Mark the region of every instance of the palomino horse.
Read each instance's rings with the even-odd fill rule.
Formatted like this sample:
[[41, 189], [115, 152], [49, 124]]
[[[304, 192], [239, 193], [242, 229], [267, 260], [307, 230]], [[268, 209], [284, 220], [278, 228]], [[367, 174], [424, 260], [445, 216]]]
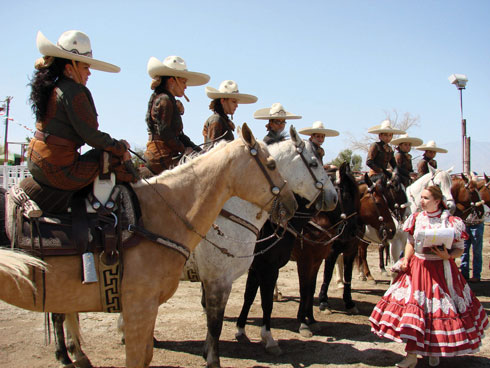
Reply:
[[[345, 282], [343, 296], [346, 309], [349, 313], [356, 314], [358, 311], [351, 297], [351, 284], [353, 264], [355, 257], [359, 256], [360, 260], [367, 258], [363, 255], [367, 252], [366, 242], [363, 239], [366, 227], [370, 227], [377, 230], [376, 233], [382, 234], [381, 237], [388, 239], [393, 238], [396, 232], [396, 228], [384, 193], [385, 189], [381, 182], [373, 183], [369, 177], [365, 174], [364, 183], [359, 185], [360, 204], [359, 207], [359, 227], [355, 237], [349, 243], [344, 245], [343, 267], [344, 271], [343, 278]], [[325, 310], [330, 312], [330, 306], [328, 302], [328, 288], [331, 280], [336, 259], [339, 253], [334, 247], [335, 260], [333, 255], [326, 259], [324, 273], [324, 279], [319, 296], [320, 306], [320, 310]], [[359, 263], [359, 267], [363, 264]]]
[[[163, 173], [145, 183], [141, 182], [133, 186], [141, 206], [142, 218], [146, 230], [170, 239], [175, 239], [184, 244], [192, 251], [203, 238], [226, 201], [232, 196], [236, 195], [255, 204], [266, 211], [273, 211], [272, 216], [282, 222], [294, 213], [297, 204], [291, 191], [275, 168], [275, 161], [271, 158], [265, 145], [256, 141], [245, 123], [237, 141], [221, 144], [206, 154], [172, 170]], [[158, 306], [168, 300], [176, 291], [186, 258], [172, 249], [143, 238], [138, 245], [126, 250], [123, 258], [124, 274], [121, 290], [123, 316], [125, 321], [126, 351], [126, 366], [132, 368], [149, 366], [153, 353], [153, 333]], [[45, 258], [47, 270], [44, 283], [35, 290], [25, 281], [0, 266], [0, 298], [9, 303], [28, 310], [59, 313], [71, 313], [103, 310], [98, 283], [82, 284], [80, 280], [81, 269], [80, 258], [75, 256]], [[29, 279], [42, 280], [43, 276], [40, 269], [29, 269]], [[4, 265], [8, 260], [1, 256], [0, 265]]]
[[[208, 367], [219, 367], [219, 339], [222, 327], [224, 312], [231, 290], [233, 282], [248, 270], [253, 259], [253, 252], [258, 232], [268, 217], [267, 213], [256, 206], [237, 197], [233, 197], [226, 202], [221, 213], [214, 222], [214, 227], [207, 232], [206, 237], [197, 248], [185, 266], [185, 277], [189, 274], [197, 275], [203, 286], [203, 305], [206, 310], [208, 330], [204, 351], [204, 356]], [[291, 140], [268, 146], [269, 151], [275, 160], [278, 169], [296, 195], [313, 204], [317, 210], [328, 210], [336, 201], [336, 193], [327, 175], [316, 158], [310, 142], [301, 140], [295, 129], [291, 125], [290, 132]], [[63, 336], [61, 324], [56, 319], [55, 329], [59, 337], [58, 341], [63, 342]], [[56, 355], [63, 356], [67, 355], [65, 345], [60, 343]], [[120, 318], [119, 326], [124, 324]], [[53, 321], [60, 316], [53, 316]]]
[[[337, 178], [335, 183], [339, 200], [335, 210], [328, 212], [319, 212], [303, 229], [303, 237], [296, 237], [291, 259], [297, 262], [300, 291], [300, 302], [297, 317], [300, 323], [299, 332], [303, 337], [311, 337], [317, 325], [313, 312], [314, 297], [318, 270], [324, 258], [326, 263], [325, 272], [331, 275], [337, 258], [339, 254], [344, 254], [345, 274], [344, 300], [348, 309], [355, 308], [350, 293], [350, 285], [353, 262], [357, 254], [357, 237], [362, 225], [360, 221], [361, 203], [358, 185], [351, 173], [349, 164], [344, 162], [337, 171]], [[362, 206], [371, 205], [376, 206], [376, 193], [369, 193], [363, 200]], [[328, 284], [325, 283], [321, 293], [327, 294]]]

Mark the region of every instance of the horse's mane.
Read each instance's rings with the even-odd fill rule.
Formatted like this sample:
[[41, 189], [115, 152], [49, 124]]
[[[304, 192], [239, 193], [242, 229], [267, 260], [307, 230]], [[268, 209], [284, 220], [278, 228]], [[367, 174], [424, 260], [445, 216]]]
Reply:
[[160, 182], [168, 177], [181, 175], [183, 171], [184, 172], [188, 170], [188, 168], [197, 164], [201, 161], [205, 159], [208, 155], [225, 147], [228, 142], [223, 140], [215, 145], [208, 151], [203, 154], [194, 155], [190, 156], [181, 164], [169, 170], [165, 170], [161, 173], [148, 179], [140, 180], [136, 183], [132, 186], [136, 188], [143, 186], [147, 184], [154, 184]]

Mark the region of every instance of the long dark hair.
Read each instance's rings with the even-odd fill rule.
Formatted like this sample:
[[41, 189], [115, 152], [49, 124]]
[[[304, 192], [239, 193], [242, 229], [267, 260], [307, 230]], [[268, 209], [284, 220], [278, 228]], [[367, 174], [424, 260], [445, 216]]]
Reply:
[[213, 111], [219, 115], [225, 118], [225, 120], [228, 120], [228, 116], [227, 115], [224, 111], [224, 109], [220, 98], [216, 98], [218, 99], [215, 99], [210, 102], [209, 109]]
[[31, 108], [38, 121], [43, 120], [46, 114], [48, 102], [52, 92], [58, 80], [64, 77], [63, 72], [66, 64], [71, 62], [70, 60], [61, 58], [55, 58], [51, 65], [49, 67], [40, 69], [35, 71], [31, 80], [31, 83], [28, 84], [31, 88], [30, 100], [31, 104]]

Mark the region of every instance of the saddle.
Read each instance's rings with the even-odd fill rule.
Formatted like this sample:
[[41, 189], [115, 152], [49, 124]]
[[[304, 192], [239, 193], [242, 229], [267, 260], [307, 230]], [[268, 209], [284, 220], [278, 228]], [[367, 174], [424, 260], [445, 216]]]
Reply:
[[138, 201], [131, 187], [127, 185], [116, 185], [114, 173], [105, 173], [96, 178], [92, 189], [75, 192], [63, 191], [37, 183], [32, 177], [26, 178], [17, 186], [12, 187], [6, 194], [6, 231], [13, 248], [20, 248], [42, 258], [47, 256], [80, 255], [87, 252], [99, 252], [105, 254], [105, 263], [114, 264], [124, 247], [135, 245], [138, 241], [128, 229], [129, 225], [137, 224], [141, 215]]

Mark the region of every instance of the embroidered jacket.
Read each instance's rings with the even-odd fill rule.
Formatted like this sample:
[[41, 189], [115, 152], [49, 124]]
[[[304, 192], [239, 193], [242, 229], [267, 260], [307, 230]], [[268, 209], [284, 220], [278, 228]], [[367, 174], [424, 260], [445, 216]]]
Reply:
[[227, 141], [234, 141], [234, 133], [235, 125], [227, 116], [223, 116], [217, 113], [215, 113], [206, 120], [203, 130], [204, 141], [207, 142], [212, 141], [220, 137]]
[[377, 174], [382, 173], [387, 170], [389, 164], [393, 169], [397, 167], [394, 155], [393, 149], [387, 144], [381, 141], [371, 144], [369, 149], [366, 161], [366, 165], [371, 169], [369, 173], [370, 176]]

